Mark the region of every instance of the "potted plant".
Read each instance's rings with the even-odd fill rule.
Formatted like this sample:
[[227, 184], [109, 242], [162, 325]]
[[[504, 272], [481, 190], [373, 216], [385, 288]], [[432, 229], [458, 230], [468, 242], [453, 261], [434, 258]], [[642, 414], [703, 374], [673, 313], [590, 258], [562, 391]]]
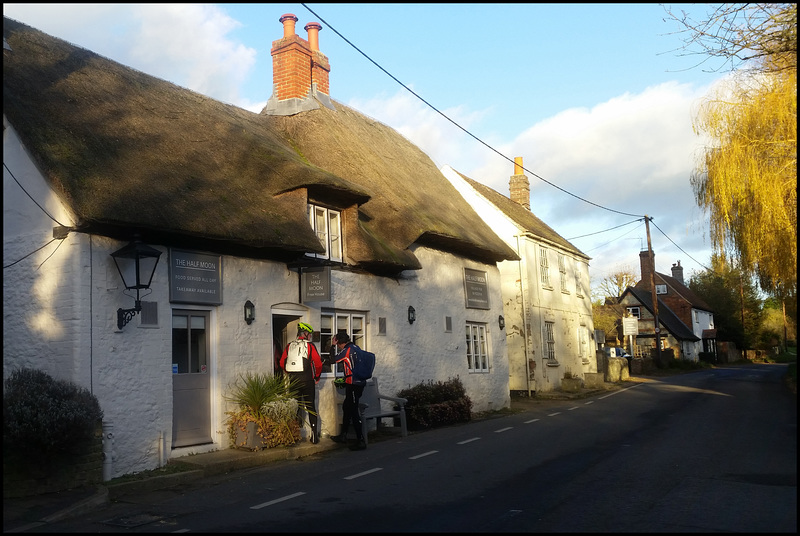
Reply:
[[263, 374], [254, 374], [248, 372], [238, 378], [225, 398], [236, 405], [236, 410], [227, 412], [227, 430], [233, 446], [253, 450], [292, 445], [301, 439], [298, 417], [298, 408], [297, 383], [292, 378]]

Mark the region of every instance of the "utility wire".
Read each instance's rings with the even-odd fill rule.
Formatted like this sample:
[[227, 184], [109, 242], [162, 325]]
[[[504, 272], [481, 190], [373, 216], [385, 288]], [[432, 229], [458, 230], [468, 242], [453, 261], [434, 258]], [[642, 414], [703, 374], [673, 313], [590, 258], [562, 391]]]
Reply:
[[[56, 219], [32, 197], [22, 185], [4, 162], [3, 161], [3, 166], [20, 188], [33, 202], [38, 207], [51, 219], [60, 226], [67, 227], [62, 224]], [[3, 266], [3, 270], [16, 264], [52, 243], [54, 241], [59, 239], [54, 238], [42, 246], [17, 260], [9, 264]], [[37, 267], [37, 271], [57, 250], [61, 244], [59, 243], [58, 247]]]
[[634, 223], [643, 221], [643, 218], [639, 218], [639, 219], [628, 222], [611, 228], [596, 232], [567, 239], [569, 241], [570, 241], [598, 234], [606, 232]]
[[[409, 88], [367, 55], [336, 30], [331, 24], [326, 21], [305, 4], [300, 4], [304, 7], [347, 43], [387, 75], [437, 113], [468, 135], [486, 147], [511, 163], [516, 164], [514, 160], [508, 157], [473, 134], [450, 118], [445, 114], [429, 103], [419, 95]], [[521, 166], [523, 170], [535, 177], [555, 188], [590, 205], [612, 212], [623, 215], [635, 217], [644, 217], [641, 215], [628, 213], [608, 208], [583, 198], [564, 189]]]
[[651, 223], [653, 223], [654, 227], [660, 231], [662, 235], [663, 235], [677, 248], [700, 266], [710, 272], [714, 272], [715, 271], [695, 259], [679, 246], [662, 230], [655, 224], [652, 218], [650, 218]]
[[42, 211], [56, 223], [64, 227], [69, 227], [63, 225], [44, 209], [25, 189], [16, 178], [5, 163], [3, 161], [3, 167], [7, 170], [10, 175], [22, 190]]

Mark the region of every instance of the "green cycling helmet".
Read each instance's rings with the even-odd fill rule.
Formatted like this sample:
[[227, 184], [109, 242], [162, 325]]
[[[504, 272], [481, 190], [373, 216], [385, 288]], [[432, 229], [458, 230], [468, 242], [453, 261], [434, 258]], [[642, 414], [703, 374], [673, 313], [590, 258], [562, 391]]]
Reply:
[[309, 333], [313, 333], [313, 327], [309, 324], [304, 322], [300, 322], [299, 324], [298, 322], [298, 331], [305, 331]]

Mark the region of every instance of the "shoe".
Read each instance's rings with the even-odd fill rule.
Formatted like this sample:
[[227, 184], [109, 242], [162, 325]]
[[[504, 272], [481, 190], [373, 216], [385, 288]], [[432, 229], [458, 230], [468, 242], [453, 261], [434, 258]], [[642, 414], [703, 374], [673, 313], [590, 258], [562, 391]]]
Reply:
[[367, 446], [364, 440], [360, 439], [356, 444], [350, 447], [351, 450], [356, 451], [364, 450], [368, 447]]
[[330, 437], [331, 440], [337, 443], [346, 443], [346, 441], [347, 441], [345, 436], [340, 434], [341, 435], [331, 436]]

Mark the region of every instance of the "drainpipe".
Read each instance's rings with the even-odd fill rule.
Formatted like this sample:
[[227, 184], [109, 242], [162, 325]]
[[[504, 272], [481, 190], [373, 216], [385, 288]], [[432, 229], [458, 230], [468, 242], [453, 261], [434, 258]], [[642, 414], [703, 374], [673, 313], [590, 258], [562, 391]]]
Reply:
[[524, 353], [526, 376], [526, 382], [529, 399], [531, 396], [530, 371], [528, 352], [527, 327], [527, 323], [524, 294], [524, 284], [522, 262], [523, 257], [520, 253], [519, 239], [519, 235], [514, 235], [517, 247], [517, 253], [520, 258], [518, 262], [519, 269], [521, 297], [522, 315], [522, 324], [524, 348]]
[[113, 444], [114, 440], [113, 429], [113, 424], [109, 421], [102, 421], [103, 436], [102, 440], [103, 446], [103, 481], [108, 481], [112, 479], [113, 459]]

